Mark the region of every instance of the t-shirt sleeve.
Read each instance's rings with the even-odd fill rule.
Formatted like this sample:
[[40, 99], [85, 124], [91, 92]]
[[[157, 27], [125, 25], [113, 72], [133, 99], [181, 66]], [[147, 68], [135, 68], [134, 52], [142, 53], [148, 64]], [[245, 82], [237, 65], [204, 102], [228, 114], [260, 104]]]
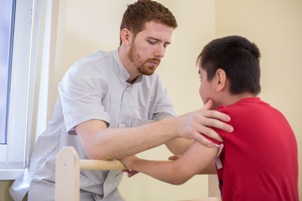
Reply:
[[203, 136], [205, 137], [214, 143], [215, 146], [219, 148], [219, 150], [216, 157], [217, 159], [219, 157], [224, 147], [224, 146], [223, 142], [221, 142], [215, 139], [209, 137], [205, 135]]
[[[218, 158], [222, 151], [224, 147], [224, 146], [223, 142], [221, 142], [215, 139], [211, 138], [207, 136], [204, 136], [213, 142], [219, 149], [218, 153], [216, 158]], [[227, 133], [227, 132], [220, 129], [214, 128], [213, 128], [223, 139], [225, 136], [226, 135], [230, 135], [230, 133]], [[228, 114], [228, 111], [226, 107], [222, 106], [221, 106], [217, 108], [217, 111]]]
[[105, 111], [102, 100], [105, 100], [106, 92], [109, 86], [107, 81], [92, 63], [88, 63], [78, 62], [71, 67], [64, 77], [59, 85], [59, 94], [63, 108], [63, 112], [66, 128], [69, 134], [75, 134], [74, 129], [75, 126], [83, 122], [93, 119], [99, 119], [104, 121], [109, 124], [109, 114]]

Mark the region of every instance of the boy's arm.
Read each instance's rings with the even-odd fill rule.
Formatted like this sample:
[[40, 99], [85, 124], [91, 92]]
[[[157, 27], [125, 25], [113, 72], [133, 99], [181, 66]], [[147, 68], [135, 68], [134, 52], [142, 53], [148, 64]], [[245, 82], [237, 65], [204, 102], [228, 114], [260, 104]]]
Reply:
[[212, 163], [216, 157], [218, 152], [218, 148], [209, 148], [195, 141], [190, 148], [178, 159], [174, 161], [156, 161], [140, 159], [134, 156], [122, 159], [121, 160], [130, 170], [134, 170], [148, 175], [156, 179], [169, 183], [176, 185], [183, 184], [192, 177], [197, 174], [206, 173], [205, 171]]
[[[223, 130], [227, 131], [227, 127], [222, 128], [224, 127], [220, 124], [224, 121], [221, 115], [224, 113], [210, 109], [213, 107], [213, 101], [209, 100], [203, 107], [201, 111], [200, 116], [201, 119], [199, 119], [200, 123], [202, 122], [202, 126], [203, 132], [199, 133], [204, 135], [198, 135], [198, 137], [202, 137], [203, 138], [207, 140], [205, 141], [211, 142], [215, 144], [220, 144], [223, 140], [219, 133], [215, 131], [216, 135], [211, 136], [209, 134], [212, 129], [213, 132], [214, 128], [219, 128]], [[167, 148], [175, 155], [182, 155], [190, 146], [194, 140], [193, 139], [189, 139], [181, 138], [179, 137], [167, 142], [166, 143]], [[200, 139], [195, 138], [195, 140], [196, 140], [205, 145], [207, 144]], [[231, 132], [232, 129], [227, 132]], [[216, 169], [214, 166], [215, 171], [216, 173]], [[196, 115], [195, 117], [192, 118], [196, 118]]]

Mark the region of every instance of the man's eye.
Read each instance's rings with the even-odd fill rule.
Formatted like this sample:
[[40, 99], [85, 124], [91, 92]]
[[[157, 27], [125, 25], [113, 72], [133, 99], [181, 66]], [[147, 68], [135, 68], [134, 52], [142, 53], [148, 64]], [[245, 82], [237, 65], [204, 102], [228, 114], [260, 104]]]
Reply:
[[152, 44], [156, 44], [157, 41], [149, 40], [148, 39], [148, 43]]

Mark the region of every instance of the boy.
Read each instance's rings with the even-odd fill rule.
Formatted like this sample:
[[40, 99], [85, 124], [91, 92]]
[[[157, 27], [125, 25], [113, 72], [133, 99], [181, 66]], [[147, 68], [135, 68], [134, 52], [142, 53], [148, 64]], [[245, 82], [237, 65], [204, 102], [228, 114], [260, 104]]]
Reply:
[[200, 85], [199, 93], [204, 103], [213, 99], [213, 109], [228, 114], [231, 118], [230, 124], [234, 127], [233, 133], [227, 135], [225, 131], [215, 129], [224, 139], [223, 144], [217, 143], [217, 149], [210, 149], [201, 144], [196, 142], [181, 156], [173, 161], [151, 161], [140, 159], [134, 156], [122, 159], [121, 160], [129, 169], [144, 173], [162, 181], [174, 184], [181, 184], [185, 182], [196, 174], [217, 172], [221, 194], [223, 201], [266, 201], [270, 200], [277, 201], [298, 201], [298, 166], [297, 145], [294, 133], [285, 117], [277, 110], [257, 97], [260, 92], [260, 67], [259, 63], [260, 53], [258, 47], [243, 37], [237, 36], [229, 36], [214, 40], [204, 47], [197, 60], [199, 65]]

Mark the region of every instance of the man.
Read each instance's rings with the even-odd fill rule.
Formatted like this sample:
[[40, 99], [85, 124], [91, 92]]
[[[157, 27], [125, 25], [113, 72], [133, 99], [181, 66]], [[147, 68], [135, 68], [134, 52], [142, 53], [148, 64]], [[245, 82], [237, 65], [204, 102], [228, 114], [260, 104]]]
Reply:
[[[230, 115], [231, 119], [230, 123], [234, 126], [234, 132], [230, 134], [220, 130], [216, 130], [224, 139], [223, 145], [218, 142], [217, 148], [211, 149], [201, 144], [196, 142], [180, 157], [173, 157], [173, 161], [158, 162], [139, 159], [134, 156], [122, 159], [123, 163], [130, 169], [144, 173], [162, 181], [174, 184], [182, 184], [196, 174], [203, 173], [213, 173], [217, 172], [221, 194], [223, 201], [298, 201], [298, 151], [295, 136], [287, 120], [279, 111], [263, 101], [256, 95], [260, 93], [260, 67], [259, 63], [260, 53], [255, 44], [240, 36], [229, 36], [213, 40], [207, 44], [198, 57], [200, 84], [200, 96], [205, 103], [211, 98], [214, 103], [213, 108]], [[213, 165], [216, 160], [216, 169]]]
[[[55, 159], [62, 146], [73, 146], [81, 158], [100, 159], [119, 159], [157, 146], [166, 143], [168, 148], [175, 154], [182, 154], [191, 143], [193, 138], [209, 146], [213, 146], [213, 143], [202, 136], [201, 133], [220, 140], [218, 133], [207, 127], [215, 127], [231, 131], [232, 127], [222, 122], [230, 120], [228, 116], [218, 112], [206, 110], [213, 104], [208, 103], [203, 109], [174, 118], [175, 112], [167, 93], [158, 76], [154, 73], [165, 53], [167, 47], [171, 42], [172, 31], [177, 27], [175, 16], [164, 6], [154, 1], [144, 0], [129, 5], [123, 17], [120, 29], [120, 45], [118, 49], [108, 53], [99, 51], [73, 64], [62, 80], [59, 86], [59, 97], [55, 106], [53, 116], [46, 130], [38, 139], [34, 149], [29, 167], [22, 176], [15, 181], [10, 190], [13, 199], [20, 200], [28, 192], [28, 200], [54, 200], [54, 185]], [[122, 176], [121, 171], [81, 171], [80, 200], [122, 200], [117, 188]]]

